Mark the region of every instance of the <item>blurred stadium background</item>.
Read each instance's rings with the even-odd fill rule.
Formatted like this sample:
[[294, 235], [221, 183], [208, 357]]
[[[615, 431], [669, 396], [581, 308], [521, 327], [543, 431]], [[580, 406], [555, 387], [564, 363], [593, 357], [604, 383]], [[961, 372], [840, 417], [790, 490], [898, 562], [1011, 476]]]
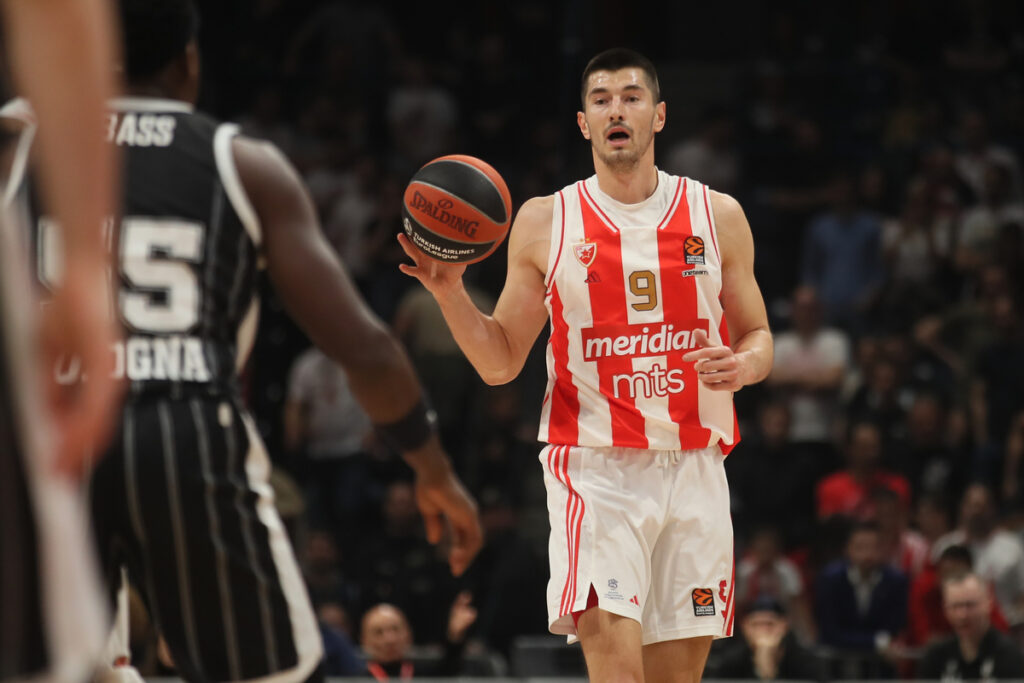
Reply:
[[[358, 643], [360, 617], [382, 600], [402, 607], [410, 621], [419, 655], [429, 659], [442, 650], [450, 606], [460, 590], [470, 590], [477, 615], [466, 636], [464, 673], [522, 676], [582, 675], [579, 653], [545, 637], [546, 516], [535, 434], [545, 375], [540, 343], [520, 378], [506, 387], [485, 387], [455, 348], [431, 299], [397, 270], [400, 191], [417, 167], [440, 154], [467, 153], [486, 159], [506, 177], [516, 207], [533, 195], [548, 194], [592, 172], [589, 149], [575, 128], [580, 72], [591, 55], [615, 44], [636, 48], [655, 60], [668, 110], [668, 126], [655, 142], [659, 167], [695, 177], [740, 199], [754, 232], [759, 277], [776, 335], [776, 368], [771, 380], [737, 395], [744, 440], [727, 462], [733, 495], [740, 618], [757, 600], [775, 600], [789, 619], [792, 641], [808, 651], [816, 678], [914, 677], [922, 646], [945, 632], [935, 615], [936, 560], [947, 545], [967, 545], [975, 567], [994, 587], [1000, 626], [1020, 642], [1024, 631], [1024, 269], [1024, 209], [1020, 163], [1024, 149], [1024, 4], [1008, 0], [939, 2], [904, 0], [839, 3], [723, 1], [713, 3], [538, 1], [491, 3], [306, 0], [221, 0], [202, 2], [204, 73], [201, 107], [279, 145], [303, 173], [319, 209], [325, 231], [376, 312], [400, 333], [439, 411], [445, 444], [482, 506], [489, 543], [466, 578], [455, 582], [421, 535], [404, 467], [370, 438], [366, 424], [348, 409], [343, 375], [331, 371], [266, 290], [261, 331], [247, 377], [247, 394], [279, 470], [279, 494], [324, 623]], [[875, 523], [878, 559], [904, 587], [880, 608], [877, 622], [848, 626], [830, 608], [833, 569], [850, 560], [844, 540], [852, 523]], [[493, 300], [503, 283], [505, 255], [501, 250], [468, 275], [481, 305]], [[743, 638], [716, 643], [706, 676], [721, 676]], [[873, 635], [885, 631], [895, 644], [880, 654]], [[140, 662], [154, 662], [140, 636]]]

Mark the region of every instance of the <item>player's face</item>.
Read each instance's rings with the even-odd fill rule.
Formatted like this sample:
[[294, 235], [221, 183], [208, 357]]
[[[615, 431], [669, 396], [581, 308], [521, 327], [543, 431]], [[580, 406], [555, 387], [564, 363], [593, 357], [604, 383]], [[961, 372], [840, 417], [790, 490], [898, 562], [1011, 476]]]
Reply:
[[583, 136], [590, 141], [596, 158], [615, 171], [628, 171], [635, 167], [649, 154], [653, 164], [653, 137], [665, 126], [665, 102], [655, 102], [651, 87], [642, 69], [630, 67], [614, 71], [596, 71], [589, 76], [583, 112], [578, 112], [577, 121]]

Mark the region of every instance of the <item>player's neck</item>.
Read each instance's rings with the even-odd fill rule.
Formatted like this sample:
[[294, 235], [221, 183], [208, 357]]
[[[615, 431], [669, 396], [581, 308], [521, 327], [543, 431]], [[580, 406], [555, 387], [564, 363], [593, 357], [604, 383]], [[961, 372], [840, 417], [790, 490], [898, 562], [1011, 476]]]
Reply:
[[613, 169], [604, 164], [599, 160], [595, 158], [595, 169], [599, 188], [605, 195], [618, 202], [625, 204], [638, 204], [653, 195], [658, 186], [658, 174], [653, 162], [642, 158], [637, 166], [627, 171], [621, 172]]

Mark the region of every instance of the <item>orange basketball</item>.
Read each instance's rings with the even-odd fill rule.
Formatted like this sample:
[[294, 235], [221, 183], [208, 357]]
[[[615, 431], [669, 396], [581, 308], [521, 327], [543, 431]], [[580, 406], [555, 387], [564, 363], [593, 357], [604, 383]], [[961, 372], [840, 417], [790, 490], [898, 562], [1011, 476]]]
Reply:
[[411, 242], [428, 256], [439, 261], [451, 263], [474, 263], [490, 255], [501, 243], [507, 234], [511, 221], [511, 199], [506, 183], [495, 169], [480, 159], [465, 155], [448, 155], [429, 162], [416, 172], [406, 188], [403, 199], [403, 228]]

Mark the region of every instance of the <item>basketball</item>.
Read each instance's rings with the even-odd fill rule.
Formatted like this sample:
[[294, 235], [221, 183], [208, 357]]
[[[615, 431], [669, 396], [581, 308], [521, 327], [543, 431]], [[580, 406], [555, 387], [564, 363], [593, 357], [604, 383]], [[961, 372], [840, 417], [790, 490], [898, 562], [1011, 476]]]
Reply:
[[406, 188], [403, 199], [403, 228], [410, 241], [430, 258], [447, 263], [472, 263], [482, 260], [495, 251], [507, 234], [511, 221], [511, 199], [506, 183], [495, 169], [480, 159], [465, 155], [447, 155], [429, 162], [417, 171]]

